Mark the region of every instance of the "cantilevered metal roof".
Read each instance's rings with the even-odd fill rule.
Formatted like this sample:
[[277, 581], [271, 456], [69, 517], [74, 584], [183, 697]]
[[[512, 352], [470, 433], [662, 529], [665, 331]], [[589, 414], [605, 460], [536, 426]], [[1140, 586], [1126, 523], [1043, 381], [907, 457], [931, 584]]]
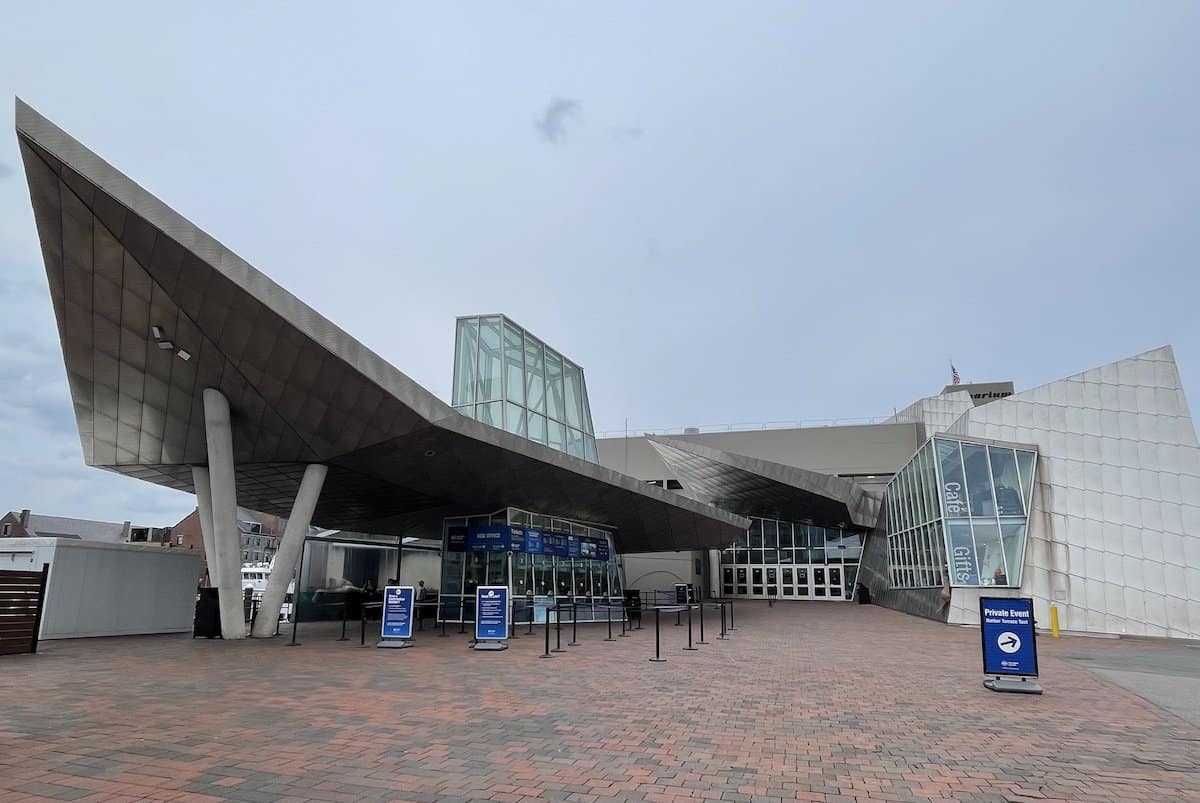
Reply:
[[769, 517], [788, 521], [807, 522], [830, 527], [874, 527], [880, 500], [852, 480], [715, 449], [687, 441], [656, 436], [647, 436], [648, 441], [691, 493], [697, 498], [741, 515]]
[[211, 387], [222, 391], [232, 406], [238, 505], [287, 516], [306, 463], [322, 462], [331, 468], [312, 521], [322, 527], [439, 538], [442, 516], [485, 513], [507, 505], [612, 526], [619, 552], [714, 547], [727, 543], [749, 524], [741, 517], [564, 454], [462, 416], [160, 201], [18, 99], [16, 124], [86, 463], [192, 493], [190, 465], [207, 463], [201, 391]]

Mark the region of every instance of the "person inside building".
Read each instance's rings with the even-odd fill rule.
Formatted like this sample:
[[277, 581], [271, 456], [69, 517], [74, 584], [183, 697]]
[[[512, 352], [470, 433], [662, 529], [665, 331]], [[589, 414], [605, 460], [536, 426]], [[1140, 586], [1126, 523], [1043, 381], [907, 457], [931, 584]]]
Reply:
[[993, 584], [997, 586], [1008, 586], [1008, 580], [1003, 568], [997, 567], [993, 575]]

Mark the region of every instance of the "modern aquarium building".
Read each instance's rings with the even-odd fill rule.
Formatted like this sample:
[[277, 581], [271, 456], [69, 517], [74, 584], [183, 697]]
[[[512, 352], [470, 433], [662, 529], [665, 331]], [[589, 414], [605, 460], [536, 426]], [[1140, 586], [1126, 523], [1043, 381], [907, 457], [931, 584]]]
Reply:
[[[1039, 621], [1056, 605], [1064, 631], [1200, 639], [1200, 446], [1169, 345], [1020, 392], [1009, 382], [947, 387], [878, 423], [600, 435], [594, 431], [583, 366], [503, 314], [473, 315], [456, 321], [452, 399], [444, 402], [358, 342], [19, 100], [16, 127], [86, 464], [194, 494], [226, 638], [243, 638], [238, 506], [288, 518], [253, 635], [269, 637], [311, 525], [428, 546], [420, 560], [435, 561], [442, 618], [471, 622], [475, 587], [505, 584], [541, 618], [552, 604], [572, 604], [580, 618], [601, 618], [625, 590], [653, 591], [688, 582], [710, 596], [780, 600], [795, 615], [866, 594], [877, 604], [948, 623], [978, 624], [978, 596], [1032, 596]], [[341, 562], [339, 571], [376, 572], [349, 582], [382, 584], [403, 571], [403, 549], [394, 568], [386, 561]], [[309, 573], [297, 584], [299, 594], [316, 594]]]

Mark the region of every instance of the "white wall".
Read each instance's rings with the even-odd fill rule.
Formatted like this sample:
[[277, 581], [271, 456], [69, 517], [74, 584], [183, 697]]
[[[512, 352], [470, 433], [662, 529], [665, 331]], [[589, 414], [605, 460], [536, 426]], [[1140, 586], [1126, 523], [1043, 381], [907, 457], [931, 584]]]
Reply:
[[0, 548], [0, 569], [39, 570], [44, 563], [51, 564], [40, 635], [42, 639], [183, 632], [192, 631], [200, 553], [194, 550], [52, 538], [29, 538], [6, 541]]
[[[1010, 442], [1038, 444], [1039, 455], [1021, 593], [1034, 598], [1038, 623], [1048, 625], [1048, 605], [1057, 604], [1063, 630], [1200, 639], [1200, 448], [1171, 348], [1164, 347], [971, 409], [948, 431]], [[949, 621], [978, 624], [978, 591], [953, 589]]]
[[416, 587], [419, 580], [424, 580], [427, 589], [440, 589], [441, 583], [441, 557], [439, 553], [425, 550], [408, 549], [403, 551], [400, 570], [400, 585]]

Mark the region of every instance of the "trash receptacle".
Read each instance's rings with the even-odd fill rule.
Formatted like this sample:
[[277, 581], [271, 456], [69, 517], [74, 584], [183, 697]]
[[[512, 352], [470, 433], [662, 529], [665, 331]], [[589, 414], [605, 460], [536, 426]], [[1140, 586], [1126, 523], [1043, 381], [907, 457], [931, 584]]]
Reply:
[[193, 637], [217, 638], [222, 636], [219, 609], [218, 588], [199, 588], [195, 612], [194, 622]]

